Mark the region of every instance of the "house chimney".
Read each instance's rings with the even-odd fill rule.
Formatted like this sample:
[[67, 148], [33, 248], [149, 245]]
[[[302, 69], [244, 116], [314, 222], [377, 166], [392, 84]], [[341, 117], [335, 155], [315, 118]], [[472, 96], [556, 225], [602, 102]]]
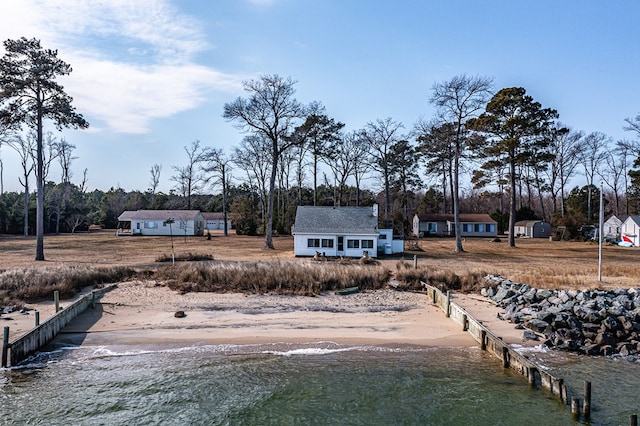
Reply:
[[372, 211], [373, 218], [374, 217], [378, 217], [378, 204], [373, 204]]

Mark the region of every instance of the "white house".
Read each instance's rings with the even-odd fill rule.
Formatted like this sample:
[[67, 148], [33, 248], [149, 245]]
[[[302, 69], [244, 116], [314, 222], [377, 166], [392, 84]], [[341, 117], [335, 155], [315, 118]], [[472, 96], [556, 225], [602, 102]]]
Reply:
[[387, 239], [392, 238], [391, 230], [384, 232], [383, 243], [380, 243], [380, 231], [378, 227], [378, 205], [371, 207], [337, 207], [315, 206], [301, 206], [297, 208], [295, 223], [292, 230], [294, 238], [294, 255], [299, 256], [314, 256], [317, 252], [330, 257], [344, 256], [349, 257], [362, 257], [365, 253], [371, 257], [377, 257], [379, 246], [386, 250], [386, 244], [391, 242], [391, 251], [393, 247], [393, 243]]
[[640, 215], [631, 215], [622, 223], [621, 230], [620, 234], [623, 241], [627, 241], [631, 243], [636, 247], [640, 246]]
[[[413, 219], [413, 234], [418, 237], [439, 236], [455, 236], [455, 219], [453, 214], [428, 214], [420, 215], [416, 214]], [[486, 214], [460, 214], [461, 237], [497, 237], [497, 222]]]
[[205, 221], [199, 210], [139, 210], [135, 211], [124, 211], [118, 218], [118, 224], [117, 235], [145, 235], [150, 236], [167, 235], [165, 236], [174, 235], [178, 236], [187, 235], [192, 236], [203, 235]]
[[[205, 230], [223, 230], [225, 221], [224, 220], [224, 212], [202, 212], [202, 215], [205, 221]], [[231, 221], [227, 215], [227, 230], [231, 230]]]
[[603, 234], [605, 238], [614, 238], [618, 239], [620, 237], [622, 225], [628, 217], [627, 215], [615, 216], [617, 215], [611, 215], [603, 224]]
[[548, 238], [551, 233], [551, 224], [547, 222], [540, 220], [527, 220], [516, 222], [514, 228], [514, 232], [517, 237], [534, 238]]

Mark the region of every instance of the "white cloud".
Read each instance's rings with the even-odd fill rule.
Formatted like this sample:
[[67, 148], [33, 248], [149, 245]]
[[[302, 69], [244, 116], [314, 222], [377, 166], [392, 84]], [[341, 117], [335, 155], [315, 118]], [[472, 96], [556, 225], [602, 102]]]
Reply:
[[104, 121], [110, 130], [125, 133], [146, 133], [153, 120], [197, 107], [214, 91], [239, 92], [242, 79], [193, 62], [196, 54], [210, 47], [197, 20], [182, 14], [166, 0], [22, 0], [0, 3], [0, 16], [12, 18], [4, 20], [0, 34], [1, 38], [33, 37], [40, 38], [44, 47], [58, 49], [60, 57], [74, 67], [71, 76], [63, 80], [66, 90], [73, 96], [76, 109], [86, 117]]

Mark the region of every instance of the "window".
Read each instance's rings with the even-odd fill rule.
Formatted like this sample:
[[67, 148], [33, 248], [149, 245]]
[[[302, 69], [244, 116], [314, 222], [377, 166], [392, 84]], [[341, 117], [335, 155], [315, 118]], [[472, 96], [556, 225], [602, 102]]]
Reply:
[[492, 233], [496, 231], [496, 225], [494, 224], [486, 224], [485, 227], [486, 232], [488, 232]]
[[474, 224], [474, 232], [478, 233], [480, 232], [484, 232], [484, 224]]
[[473, 231], [473, 227], [472, 224], [462, 224], [462, 231], [465, 232], [471, 232]]
[[362, 248], [365, 249], [369, 249], [373, 248], [373, 240], [362, 240]]
[[320, 247], [320, 239], [316, 239], [310, 238], [308, 240], [308, 248], [316, 248]]
[[147, 229], [152, 229], [157, 228], [157, 222], [153, 221], [145, 221], [144, 224], [144, 228]]
[[379, 234], [379, 240], [386, 240], [387, 236], [386, 234]]
[[186, 226], [186, 222], [184, 221], [180, 221], [179, 225], [179, 229], [184, 230]]
[[334, 246], [334, 240], [332, 239], [322, 239], [322, 247], [325, 248], [333, 248]]
[[437, 223], [433, 222], [428, 222], [427, 225], [427, 232], [431, 234], [437, 232]]
[[358, 249], [360, 241], [358, 240], [347, 240], [347, 247], [353, 249]]

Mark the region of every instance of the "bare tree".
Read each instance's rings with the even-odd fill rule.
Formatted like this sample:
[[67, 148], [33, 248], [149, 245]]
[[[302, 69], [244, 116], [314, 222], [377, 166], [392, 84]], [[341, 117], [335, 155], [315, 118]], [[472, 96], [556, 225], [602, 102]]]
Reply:
[[221, 186], [223, 203], [222, 203], [224, 227], [224, 237], [228, 236], [228, 203], [227, 199], [228, 193], [228, 186], [230, 181], [231, 165], [231, 159], [226, 156], [222, 149], [209, 148], [205, 155], [205, 164], [203, 167], [203, 171], [210, 174], [207, 178], [207, 182]]
[[62, 137], [60, 141], [56, 144], [56, 148], [58, 155], [58, 159], [61, 169], [62, 174], [61, 181], [64, 185], [69, 183], [72, 175], [71, 169], [71, 165], [72, 161], [78, 158], [72, 155], [73, 151], [76, 147], [75, 145], [69, 143]]
[[638, 138], [640, 138], [640, 114], [638, 114], [633, 120], [629, 118], [626, 118], [625, 121], [628, 124], [622, 128], [626, 131], [628, 131], [635, 132]]
[[477, 116], [485, 106], [491, 93], [493, 79], [485, 77], [470, 77], [466, 75], [454, 76], [450, 81], [433, 84], [430, 101], [438, 110], [439, 119], [443, 123], [451, 123], [453, 132], [452, 145], [448, 149], [452, 154], [452, 196], [456, 235], [456, 252], [463, 252], [460, 223], [459, 194], [459, 188], [460, 162], [465, 156], [467, 149], [467, 142], [469, 138], [469, 131], [466, 125], [467, 121]]
[[627, 183], [628, 153], [628, 144], [624, 140], [620, 140], [615, 143], [615, 148], [606, 152], [605, 161], [607, 167], [600, 171], [600, 176], [603, 182], [613, 191], [614, 201], [614, 211], [617, 216], [621, 214], [621, 205], [620, 193], [623, 188], [626, 194]]
[[390, 199], [391, 175], [391, 149], [393, 145], [403, 138], [399, 131], [404, 127], [401, 122], [396, 122], [389, 117], [383, 120], [379, 119], [374, 122], [369, 122], [362, 131], [361, 135], [369, 147], [370, 163], [372, 168], [382, 175], [383, 185], [385, 204], [384, 209], [384, 218], [389, 220], [391, 203]]
[[[562, 217], [566, 214], [565, 201], [565, 190], [569, 181], [574, 175], [579, 162], [578, 152], [580, 148], [580, 141], [583, 137], [583, 133], [579, 131], [573, 131], [559, 124], [559, 128], [555, 129], [551, 136], [549, 150], [553, 157], [549, 167], [545, 170], [549, 183], [549, 188], [552, 196], [553, 212], [555, 213], [559, 210]], [[558, 200], [560, 204], [558, 209]]]
[[294, 81], [289, 78], [285, 79], [277, 75], [265, 75], [256, 80], [251, 80], [243, 83], [244, 89], [249, 94], [248, 98], [238, 98], [233, 102], [225, 104], [223, 117], [228, 120], [235, 121], [237, 128], [245, 133], [262, 134], [271, 144], [271, 172], [269, 182], [269, 198], [267, 210], [267, 222], [265, 234], [265, 249], [274, 249], [272, 234], [273, 230], [273, 219], [275, 187], [279, 161], [283, 153], [293, 146], [300, 143], [298, 139], [289, 137], [295, 123], [303, 117], [306, 112], [304, 106], [295, 99]]
[[155, 194], [157, 191], [159, 185], [161, 172], [162, 170], [162, 166], [163, 165], [155, 163], [157, 164], [153, 164], [150, 170], [150, 174], [149, 191], [151, 194]]
[[16, 151], [20, 159], [20, 163], [22, 168], [22, 177], [18, 179], [24, 190], [24, 200], [23, 204], [24, 222], [24, 236], [28, 237], [28, 223], [29, 199], [30, 195], [29, 188], [29, 182], [30, 176], [34, 170], [35, 166], [32, 155], [35, 149], [35, 139], [26, 137], [17, 136], [12, 139], [5, 140], [5, 143]]
[[271, 161], [270, 142], [261, 133], [244, 137], [240, 146], [235, 148], [232, 160], [240, 170], [244, 170], [246, 174], [249, 187], [256, 190], [260, 195], [261, 217], [263, 224], [263, 230], [265, 230], [266, 220], [265, 222], [267, 208], [269, 172], [271, 169]]
[[338, 195], [333, 203], [338, 206], [343, 205], [343, 197], [348, 178], [353, 174], [357, 159], [355, 157], [358, 151], [359, 145], [358, 134], [354, 132], [344, 135], [342, 138], [334, 147], [334, 154], [331, 159], [327, 159], [327, 163], [333, 173], [338, 191]]
[[605, 159], [607, 155], [607, 151], [610, 140], [608, 136], [600, 132], [592, 132], [583, 138], [578, 153], [579, 161], [583, 167], [585, 177], [587, 180], [588, 189], [587, 208], [587, 221], [591, 223], [593, 214], [592, 195], [595, 177], [600, 174], [602, 163]]
[[176, 182], [175, 187], [181, 195], [187, 198], [187, 210], [191, 210], [191, 201], [192, 195], [199, 193], [205, 183], [206, 179], [201, 169], [201, 165], [206, 159], [206, 155], [207, 149], [200, 146], [200, 140], [195, 140], [190, 147], [185, 146], [184, 149], [187, 155], [188, 160], [187, 165], [182, 167], [172, 166], [176, 174], [171, 177], [172, 181]]

